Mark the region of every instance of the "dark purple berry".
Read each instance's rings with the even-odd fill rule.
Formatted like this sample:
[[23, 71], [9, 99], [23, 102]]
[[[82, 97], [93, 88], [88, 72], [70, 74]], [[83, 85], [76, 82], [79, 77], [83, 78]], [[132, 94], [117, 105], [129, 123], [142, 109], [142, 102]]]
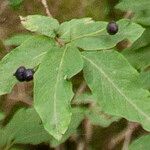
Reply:
[[107, 32], [111, 35], [113, 35], [117, 33], [118, 31], [118, 26], [115, 21], [112, 21], [108, 23], [107, 28]]
[[33, 69], [26, 69], [25, 74], [25, 79], [26, 81], [30, 81], [33, 80], [33, 76], [35, 72], [34, 71]]
[[14, 75], [18, 81], [22, 82], [25, 81], [25, 76], [26, 68], [23, 66], [22, 66], [18, 68], [14, 74]]

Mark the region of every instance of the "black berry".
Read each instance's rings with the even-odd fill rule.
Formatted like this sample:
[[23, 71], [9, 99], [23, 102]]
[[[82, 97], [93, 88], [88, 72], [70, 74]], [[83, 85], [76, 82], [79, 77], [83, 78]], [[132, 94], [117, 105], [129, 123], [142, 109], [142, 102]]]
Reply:
[[25, 81], [25, 76], [26, 68], [23, 66], [22, 66], [18, 68], [14, 74], [14, 75], [18, 81], [22, 82]]
[[33, 80], [33, 77], [34, 73], [35, 73], [33, 69], [26, 69], [25, 74], [25, 81], [29, 81]]
[[118, 26], [115, 21], [112, 21], [108, 23], [107, 28], [107, 32], [111, 35], [113, 35], [117, 33], [118, 31]]

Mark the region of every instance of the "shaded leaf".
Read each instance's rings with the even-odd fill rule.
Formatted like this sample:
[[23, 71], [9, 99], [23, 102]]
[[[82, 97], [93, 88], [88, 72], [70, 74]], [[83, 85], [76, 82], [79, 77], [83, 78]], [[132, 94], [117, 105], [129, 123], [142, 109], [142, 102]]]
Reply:
[[125, 12], [130, 11], [134, 14], [132, 20], [134, 20], [134, 21], [143, 25], [149, 26], [150, 24], [150, 1], [146, 0], [143, 0], [142, 2], [139, 0], [121, 0], [119, 4], [116, 5], [116, 9], [119, 9]]
[[79, 52], [76, 48], [70, 46], [66, 46], [61, 48], [57, 47], [53, 48], [53, 51], [49, 51], [44, 59], [35, 75], [34, 97], [34, 106], [36, 110], [40, 116], [43, 122], [45, 129], [53, 136], [58, 140], [60, 140], [62, 136], [66, 131], [69, 125], [71, 118], [71, 111], [70, 102], [73, 97], [72, 85], [69, 79], [82, 70], [83, 65], [82, 60], [82, 58]]
[[0, 132], [0, 147], [11, 145], [13, 141], [13, 144], [33, 144], [35, 145], [44, 142], [49, 142], [50, 138], [49, 134], [45, 131], [40, 119], [38, 115], [34, 109], [33, 108], [25, 109], [27, 108], [23, 108], [19, 110], [18, 110], [13, 117], [5, 127], [2, 127], [1, 125]]
[[111, 116], [101, 111], [100, 107], [92, 107], [88, 112], [87, 110], [86, 117], [90, 120], [91, 124], [96, 125], [103, 127], [108, 127], [112, 122], [120, 120], [119, 119], [119, 117], [117, 117]]
[[150, 55], [150, 46], [146, 46], [148, 47], [144, 47], [139, 49], [132, 50], [134, 49], [127, 49], [122, 53], [128, 60], [132, 65], [132, 66], [136, 68], [136, 69], [143, 70], [149, 66], [150, 64], [150, 59], [149, 61]]
[[149, 143], [150, 139], [150, 135], [145, 135], [147, 136], [143, 136], [134, 141], [133, 140], [133, 144], [132, 142], [130, 146], [129, 145], [129, 150], [149, 150], [150, 146], [150, 141]]
[[86, 80], [86, 81], [95, 97], [97, 98], [101, 107], [103, 111], [109, 114], [121, 117], [123, 117], [131, 121], [133, 121], [141, 123], [143, 127], [147, 130], [150, 130], [150, 109], [149, 105], [150, 101], [149, 96], [150, 98], [150, 93], [146, 90], [142, 89], [139, 82], [139, 75], [137, 71], [133, 68], [130, 65], [127, 61], [122, 55], [115, 51], [101, 51], [97, 52], [92, 52], [88, 53], [84, 52], [83, 54], [84, 62], [85, 60], [84, 67], [84, 76]]
[[26, 29], [31, 31], [34, 32], [44, 35], [54, 38], [56, 35], [56, 31], [58, 30], [59, 26], [59, 24], [57, 20], [56, 19], [45, 16], [37, 15], [30, 15], [26, 17], [21, 17], [21, 22], [22, 24]]
[[96, 102], [95, 97], [90, 93], [84, 93], [76, 97], [76, 99], [74, 99], [73, 103], [78, 104], [86, 104], [94, 102]]
[[[145, 26], [150, 26], [150, 6], [148, 10], [144, 10], [137, 13], [135, 15], [133, 19], [134, 21]], [[141, 4], [142, 6], [142, 3]]]
[[120, 0], [122, 1], [118, 4], [117, 4], [116, 8], [119, 9], [123, 10], [124, 11], [131, 10], [135, 12], [138, 11], [148, 9], [150, 8], [150, 1], [146, 0], [142, 0], [142, 3], [141, 0]]
[[37, 66], [41, 61], [46, 52], [52, 48], [54, 44], [54, 41], [42, 36], [36, 36], [32, 38], [31, 38], [23, 43], [22, 45], [13, 50], [3, 58], [0, 62], [0, 75], [1, 73], [0, 80], [0, 95], [2, 95], [11, 92], [12, 87], [17, 83], [17, 81], [15, 77], [13, 75], [19, 66], [24, 66], [28, 68], [33, 68]]
[[20, 45], [27, 40], [33, 36], [34, 35], [28, 34], [17, 34], [19, 35], [15, 35], [5, 40], [4, 43], [6, 46], [14, 45], [15, 46], [19, 46]]
[[83, 119], [84, 119], [85, 115], [85, 112], [88, 110], [84, 108], [73, 108], [72, 111], [72, 115], [70, 123], [68, 128], [65, 134], [63, 135], [61, 140], [59, 141], [57, 141], [57, 140], [53, 138], [50, 143], [51, 143], [51, 146], [54, 147], [55, 147], [61, 144], [67, 140], [72, 134], [76, 132], [78, 127]]
[[140, 81], [142, 85], [143, 88], [150, 90], [150, 71], [145, 71], [147, 72], [141, 72], [140, 75]]
[[3, 112], [0, 111], [0, 121], [4, 119], [5, 116]]
[[19, 5], [25, 0], [9, 0], [10, 5], [14, 8], [19, 7], [17, 6], [21, 6]]
[[125, 49], [122, 53], [135, 68], [138, 69], [143, 70], [150, 65], [150, 59], [149, 61], [150, 55], [150, 50], [149, 52], [150, 46], [150, 37], [149, 39], [150, 33], [150, 29], [148, 29], [150, 28], [146, 29], [143, 35], [129, 48]]
[[97, 101], [95, 97], [90, 93], [84, 93], [82, 94], [76, 98], [73, 102], [76, 104], [91, 104], [91, 107], [87, 108], [89, 109], [84, 112], [86, 117], [90, 120], [91, 124], [100, 126], [105, 127], [109, 126], [112, 122], [120, 120], [119, 119], [119, 117], [115, 117], [107, 114], [103, 112], [102, 111], [100, 107], [97, 103]]

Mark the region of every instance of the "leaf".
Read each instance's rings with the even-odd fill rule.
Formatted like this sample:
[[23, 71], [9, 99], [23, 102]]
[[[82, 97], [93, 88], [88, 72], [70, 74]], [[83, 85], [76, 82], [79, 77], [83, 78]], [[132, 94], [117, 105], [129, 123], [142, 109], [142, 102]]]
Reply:
[[129, 145], [129, 150], [149, 150], [150, 144], [149, 140], [150, 142], [150, 135], [145, 135], [147, 136], [143, 136], [134, 141], [133, 140], [133, 144], [132, 142], [130, 146]]
[[73, 103], [78, 104], [88, 104], [94, 102], [96, 102], [95, 98], [92, 94], [87, 92], [88, 93], [84, 93], [76, 97], [76, 99], [74, 99]]
[[[85, 33], [89, 34], [89, 32], [95, 32], [95, 30], [101, 32], [100, 27], [102, 28], [102, 27], [106, 26], [106, 22], [101, 22], [101, 24], [95, 24], [95, 20], [94, 22], [91, 18], [84, 18], [80, 19], [72, 19], [71, 21], [65, 22], [61, 24], [59, 30], [58, 29], [58, 34], [63, 41], [68, 42], [69, 42], [73, 39], [77, 38], [77, 37], [82, 35], [83, 34], [87, 34]], [[86, 26], [93, 26], [93, 28], [88, 28], [91, 30], [87, 30], [85, 27], [84, 30], [79, 27], [83, 27], [82, 28]]]
[[45, 131], [40, 119], [38, 115], [34, 109], [32, 108], [27, 108], [29, 109], [23, 108], [22, 108], [18, 110], [9, 122], [5, 127], [1, 127], [0, 130], [0, 147], [11, 145], [13, 141], [13, 144], [35, 144], [33, 145], [39, 144], [43, 142], [49, 142], [50, 138], [49, 134]]
[[134, 21], [142, 25], [146, 26], [150, 26], [150, 16], [149, 18], [150, 14], [150, 6], [148, 10], [144, 10], [137, 13], [135, 15], [133, 19]]
[[5, 116], [3, 112], [0, 111], [0, 121], [4, 119]]
[[54, 38], [56, 35], [56, 31], [58, 30], [59, 26], [59, 24], [57, 20], [56, 19], [45, 16], [37, 15], [30, 15], [26, 17], [21, 17], [21, 22], [22, 24], [26, 29], [31, 31], [34, 32], [44, 35], [48, 36], [49, 37]]
[[66, 131], [69, 125], [71, 118], [71, 111], [70, 102], [73, 97], [72, 85], [69, 79], [82, 70], [83, 65], [82, 60], [82, 58], [78, 50], [74, 47], [68, 46], [66, 46], [61, 48], [57, 47], [53, 48], [53, 50], [48, 52], [46, 56], [42, 62], [36, 74], [35, 75], [34, 98], [34, 106], [36, 110], [40, 116], [43, 122], [44, 126], [44, 127], [52, 136], [58, 140], [60, 140], [62, 136]]
[[24, 146], [25, 147], [21, 146], [13, 146], [13, 147], [9, 149], [11, 150], [28, 150], [28, 148]]
[[115, 51], [101, 51], [97, 52], [91, 52], [89, 53], [85, 52], [83, 53], [84, 65], [84, 75], [85, 79], [93, 94], [97, 99], [102, 110], [103, 111], [109, 114], [116, 116], [123, 117], [131, 121], [141, 123], [145, 130], [150, 130], [150, 109], [149, 105], [150, 101], [149, 96], [150, 98], [150, 93], [146, 90], [142, 89], [140, 86], [139, 79], [139, 75], [137, 71], [133, 68], [130, 65], [127, 61], [122, 55]]
[[140, 81], [143, 88], [150, 90], [150, 71], [145, 71], [147, 72], [141, 72], [140, 75]]
[[139, 0], [123, 0], [121, 1], [120, 2], [120, 3], [116, 5], [116, 9], [119, 9], [125, 12], [126, 10], [126, 12], [130, 11], [134, 14], [132, 20], [134, 20], [134, 21], [143, 25], [149, 26], [150, 24], [150, 20], [149, 22], [150, 18], [149, 16], [150, 14], [150, 1], [146, 0], [143, 0], [142, 2]]
[[142, 3], [141, 0], [120, 0], [122, 1], [118, 4], [116, 6], [117, 9], [120, 9], [124, 11], [130, 10], [134, 11], [134, 12], [143, 10], [148, 9], [150, 8], [150, 1], [146, 0], [142, 0]]
[[28, 34], [19, 34], [15, 35], [5, 40], [4, 44], [7, 46], [13, 45], [18, 46], [20, 45], [27, 40], [33, 36], [34, 35]]
[[19, 66], [24, 66], [28, 68], [32, 68], [38, 66], [46, 52], [52, 48], [54, 44], [54, 41], [42, 36], [36, 36], [32, 38], [31, 38], [23, 43], [22, 45], [13, 50], [3, 58], [0, 62], [0, 75], [1, 73], [0, 80], [0, 95], [2, 95], [11, 92], [12, 87], [17, 83], [17, 81], [15, 77], [13, 75]]
[[86, 117], [87, 118], [88, 118], [93, 125], [97, 125], [100, 126], [105, 127], [109, 126], [112, 122], [120, 120], [119, 119], [119, 117], [111, 116], [103, 112], [102, 112], [100, 107], [97, 103], [97, 101], [95, 97], [90, 93], [84, 93], [82, 94], [76, 98], [73, 102], [76, 104], [89, 104], [89, 103], [93, 105], [84, 112], [84, 113]]
[[119, 119], [119, 117], [117, 117], [111, 116], [101, 111], [99, 110], [101, 110], [100, 107], [96, 106], [97, 107], [92, 107], [88, 112], [87, 110], [86, 117], [90, 120], [91, 124], [96, 125], [103, 127], [108, 127], [112, 122], [120, 120]]
[[10, 5], [14, 8], [15, 8], [19, 6], [20, 6], [20, 4], [24, 1], [22, 0], [9, 0]]
[[84, 119], [85, 115], [85, 111], [88, 111], [84, 108], [76, 107], [78, 108], [73, 108], [72, 110], [72, 114], [71, 121], [67, 130], [65, 134], [63, 135], [61, 140], [59, 141], [57, 141], [57, 140], [53, 138], [50, 142], [52, 147], [56, 147], [61, 144], [65, 142], [72, 134], [76, 132], [78, 127], [83, 119]]
[[147, 47], [146, 47], [134, 50], [131, 49], [127, 49], [122, 53], [135, 68], [140, 70], [144, 70], [146, 68], [150, 65], [150, 59], [149, 61], [150, 55], [150, 46], [149, 46]]
[[119, 27], [119, 32], [115, 35], [109, 35], [106, 30], [107, 26], [108, 23], [99, 21], [95, 22], [89, 19], [90, 18], [87, 19], [83, 18], [85, 19], [73, 20], [66, 22], [60, 25], [60, 30], [59, 28], [58, 34], [62, 40], [66, 42], [66, 43], [70, 42], [76, 46], [81, 48], [85, 50], [97, 50], [108, 49], [112, 48], [116, 46], [116, 44], [125, 39], [131, 40], [130, 41], [131, 43], [135, 42], [142, 34], [144, 30], [140, 25], [134, 23], [129, 20], [125, 19], [119, 20], [117, 23]]
[[150, 50], [149, 52], [150, 44], [150, 38], [149, 40], [150, 33], [150, 29], [148, 29], [150, 28], [146, 29], [143, 35], [129, 48], [125, 49], [122, 53], [128, 60], [136, 69], [144, 70], [146, 68], [150, 65], [149, 56], [150, 58]]

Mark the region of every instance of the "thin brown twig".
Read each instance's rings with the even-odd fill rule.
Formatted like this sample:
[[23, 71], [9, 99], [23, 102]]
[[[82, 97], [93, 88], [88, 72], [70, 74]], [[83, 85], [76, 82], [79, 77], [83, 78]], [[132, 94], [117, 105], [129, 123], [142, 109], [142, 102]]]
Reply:
[[[88, 144], [90, 139], [92, 135], [92, 126], [89, 120], [90, 119], [85, 118], [82, 123], [83, 127], [82, 125], [83, 129], [82, 127], [84, 133], [84, 137], [82, 138], [81, 139], [77, 146], [77, 150], [88, 150]], [[82, 81], [78, 89], [77, 90], [73, 100], [74, 100], [83, 93], [86, 89], [87, 85], [85, 81]], [[91, 105], [91, 103], [89, 106], [90, 109]]]
[[7, 1], [3, 1], [2, 3], [1, 1], [0, 11], [0, 15], [3, 13], [9, 4], [9, 2]]
[[139, 125], [138, 123], [133, 123], [129, 122], [128, 125], [128, 132], [126, 132], [125, 137], [125, 138], [122, 150], [128, 150], [129, 145], [131, 141], [132, 135], [135, 130]]
[[127, 11], [124, 15], [123, 19], [124, 18], [129, 19], [133, 16], [133, 12], [131, 11]]
[[84, 150], [84, 143], [83, 139], [80, 139], [80, 142], [79, 140], [77, 146], [76, 150]]
[[[45, 9], [47, 16], [52, 17], [53, 17], [51, 13], [50, 12], [47, 2], [47, 0], [41, 0], [41, 2]], [[65, 45], [64, 41], [56, 37], [55, 39], [59, 46], [61, 46], [61, 47]]]
[[128, 125], [124, 130], [111, 140], [111, 141], [108, 148], [110, 149], [108, 150], [111, 150], [118, 144], [123, 140], [125, 139], [125, 141], [124, 145], [125, 143], [124, 147], [127, 147], [130, 142], [133, 132], [140, 126], [138, 123], [135, 123], [129, 122]]
[[82, 94], [85, 90], [87, 86], [86, 82], [84, 81], [82, 81], [80, 85], [75, 94], [74, 99], [75, 99]]
[[45, 9], [47, 16], [52, 17], [52, 16], [49, 9], [47, 2], [47, 0], [41, 0], [41, 2]]

